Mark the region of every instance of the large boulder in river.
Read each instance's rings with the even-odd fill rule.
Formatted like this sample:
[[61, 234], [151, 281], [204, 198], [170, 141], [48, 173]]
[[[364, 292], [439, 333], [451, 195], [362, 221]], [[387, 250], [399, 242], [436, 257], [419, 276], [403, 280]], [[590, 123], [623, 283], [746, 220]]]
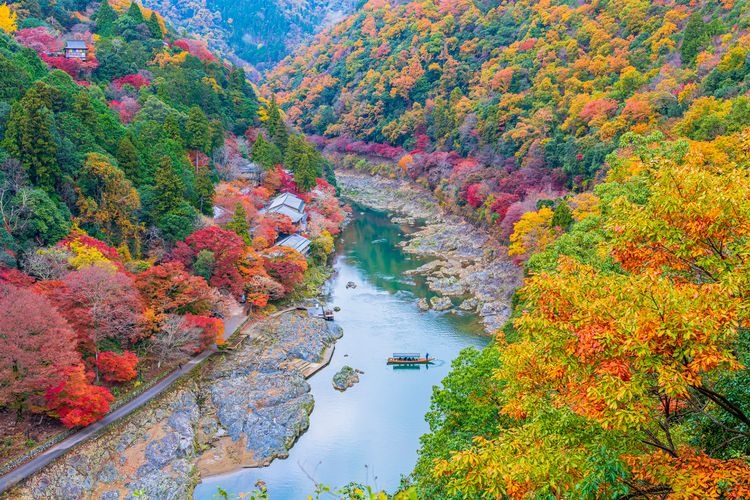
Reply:
[[430, 310], [430, 304], [426, 298], [420, 298], [417, 302], [417, 307], [421, 310], [419, 311], [425, 312]]
[[470, 298], [463, 301], [458, 307], [463, 311], [472, 312], [476, 312], [479, 305], [479, 301], [474, 298]]
[[345, 365], [341, 370], [334, 375], [333, 380], [333, 385], [335, 389], [342, 392], [351, 387], [356, 383], [359, 382], [359, 373], [364, 373], [347, 365]]
[[432, 307], [435, 311], [445, 311], [451, 309], [453, 305], [451, 299], [448, 297], [434, 297], [430, 299], [430, 303]]

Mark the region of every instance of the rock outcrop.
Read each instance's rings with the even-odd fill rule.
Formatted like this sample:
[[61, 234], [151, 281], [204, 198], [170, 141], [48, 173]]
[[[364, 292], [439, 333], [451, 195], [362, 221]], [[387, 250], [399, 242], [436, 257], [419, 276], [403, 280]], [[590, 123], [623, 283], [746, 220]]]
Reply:
[[333, 376], [332, 382], [335, 389], [342, 392], [359, 382], [359, 374], [364, 373], [361, 371], [353, 368], [347, 365], [345, 365], [342, 369]]
[[62, 499], [99, 498], [111, 500], [128, 499], [140, 496], [146, 498], [181, 499], [188, 496], [193, 484], [192, 465], [196, 456], [195, 441], [195, 428], [200, 412], [196, 396], [197, 388], [193, 383], [186, 388], [176, 390], [152, 402], [144, 409], [126, 419], [104, 434], [84, 444], [32, 477], [10, 494], [10, 498], [29, 499]]

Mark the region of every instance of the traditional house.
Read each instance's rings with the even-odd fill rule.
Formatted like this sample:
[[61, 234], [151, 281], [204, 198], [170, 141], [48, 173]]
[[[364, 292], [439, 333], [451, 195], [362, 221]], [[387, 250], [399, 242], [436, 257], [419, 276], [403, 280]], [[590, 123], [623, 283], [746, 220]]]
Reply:
[[300, 235], [295, 234], [283, 238], [279, 240], [275, 245], [284, 247], [291, 248], [297, 251], [301, 254], [305, 256], [309, 255], [310, 244], [311, 244], [310, 240]]
[[87, 46], [84, 40], [68, 40], [64, 49], [65, 57], [69, 59], [77, 59], [86, 60], [87, 56]]
[[293, 194], [289, 193], [283, 193], [273, 199], [270, 203], [262, 212], [267, 213], [278, 213], [288, 216], [294, 224], [301, 228], [306, 227], [308, 215], [305, 211], [305, 202], [301, 199]]

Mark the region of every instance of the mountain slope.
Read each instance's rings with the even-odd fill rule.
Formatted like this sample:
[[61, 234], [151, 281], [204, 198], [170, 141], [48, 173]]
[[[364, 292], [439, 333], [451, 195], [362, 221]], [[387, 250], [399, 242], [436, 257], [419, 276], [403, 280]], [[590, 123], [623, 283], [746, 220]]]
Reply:
[[208, 40], [211, 46], [231, 58], [237, 58], [248, 62], [259, 69], [265, 68], [281, 59], [293, 50], [302, 41], [354, 11], [357, 0], [334, 1], [330, 0], [277, 0], [271, 1], [255, 0], [230, 1], [226, 0], [143, 0], [143, 4], [159, 10], [175, 25]]
[[[394, 6], [383, 0], [372, 0], [348, 19], [318, 36], [315, 41], [283, 61], [269, 76], [266, 89], [276, 93], [292, 121], [309, 133], [340, 136], [427, 151], [455, 151], [507, 171], [527, 168], [530, 177], [538, 176], [540, 170], [560, 169], [569, 186], [578, 186], [596, 173], [623, 133], [656, 130], [703, 140], [741, 126], [747, 121], [748, 61], [748, 3], [743, 0], [732, 2], [644, 2], [639, 0], [590, 2], [543, 1], [499, 2], [422, 0]], [[498, 171], [481, 191], [497, 190], [505, 174]], [[436, 178], [447, 178], [451, 172], [443, 170]]]
[[[179, 37], [158, 14], [128, 0], [86, 2], [70, 0], [40, 5], [33, 1], [0, 9], [0, 322], [0, 367], [18, 366], [17, 370], [0, 370], [0, 463], [27, 449], [31, 431], [42, 442], [61, 429], [50, 421], [40, 430], [39, 412], [57, 418], [67, 427], [89, 425], [107, 413], [114, 393], [121, 396], [206, 348], [223, 341], [222, 315], [239, 299], [259, 310], [292, 292], [305, 278], [308, 260], [294, 249], [276, 247], [280, 234], [303, 232], [286, 215], [258, 212], [280, 190], [304, 196], [311, 265], [325, 263], [345, 214], [335, 196], [335, 187], [320, 178], [328, 168], [322, 156], [304, 138], [287, 130], [274, 103], [266, 106], [263, 122], [259, 115], [259, 101], [242, 68], [225, 63], [194, 37]], [[247, 148], [250, 137], [257, 147]], [[11, 424], [22, 418], [25, 426]]]
[[435, 388], [417, 468], [411, 477], [421, 498], [750, 498], [750, 402], [747, 397], [750, 311], [750, 96], [750, 6], [747, 1], [643, 2], [418, 0], [400, 5], [372, 0], [364, 8], [285, 60], [270, 75], [265, 90], [278, 96], [290, 119], [331, 151], [343, 154], [341, 165], [410, 177], [432, 188], [445, 205], [497, 230], [509, 243], [509, 254], [526, 263], [527, 279], [515, 298], [513, 317], [481, 356], [464, 352], [441, 387]]

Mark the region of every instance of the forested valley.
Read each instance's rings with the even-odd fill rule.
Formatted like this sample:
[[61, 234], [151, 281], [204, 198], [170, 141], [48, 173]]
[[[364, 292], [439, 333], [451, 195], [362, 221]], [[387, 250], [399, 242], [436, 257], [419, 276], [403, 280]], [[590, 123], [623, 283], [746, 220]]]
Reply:
[[435, 392], [428, 419], [433, 432], [423, 437], [420, 459], [412, 478], [421, 498], [592, 497], [744, 498], [750, 495], [747, 370], [750, 135], [750, 15], [747, 2], [412, 1], [405, 4], [375, 0], [284, 61], [270, 73], [264, 88], [276, 95], [291, 120], [350, 169], [412, 179], [433, 191], [446, 207], [494, 233], [526, 272], [526, 281], [517, 294], [512, 318], [485, 352], [468, 351], [455, 362], [454, 371]]
[[[269, 311], [319, 282], [348, 208], [339, 201], [333, 168], [416, 183], [433, 194], [443, 208], [489, 233], [523, 271], [525, 281], [515, 294], [509, 320], [485, 350], [467, 349], [454, 361], [451, 373], [434, 392], [416, 468], [403, 478], [400, 498], [750, 498], [750, 24], [750, 6], [746, 0], [622, 1], [370, 0], [269, 69], [258, 87], [200, 38], [178, 34], [158, 13], [129, 1], [23, 0], [0, 8], [0, 372], [0, 421], [46, 422], [46, 432], [93, 423], [107, 413], [113, 401], [223, 339], [220, 316], [240, 299], [255, 312]], [[308, 204], [310, 257], [274, 244], [280, 236], [297, 231], [291, 219], [262, 210], [277, 193], [293, 193]], [[289, 50], [278, 38], [244, 49], [236, 38], [228, 42], [240, 56], [269, 62]], [[1, 443], [0, 454], [7, 461], [26, 446], [23, 431]], [[84, 42], [83, 58], [66, 58], [67, 42]], [[365, 490], [355, 489], [346, 498], [365, 498]], [[261, 183], [248, 180], [247, 172], [260, 172]]]

